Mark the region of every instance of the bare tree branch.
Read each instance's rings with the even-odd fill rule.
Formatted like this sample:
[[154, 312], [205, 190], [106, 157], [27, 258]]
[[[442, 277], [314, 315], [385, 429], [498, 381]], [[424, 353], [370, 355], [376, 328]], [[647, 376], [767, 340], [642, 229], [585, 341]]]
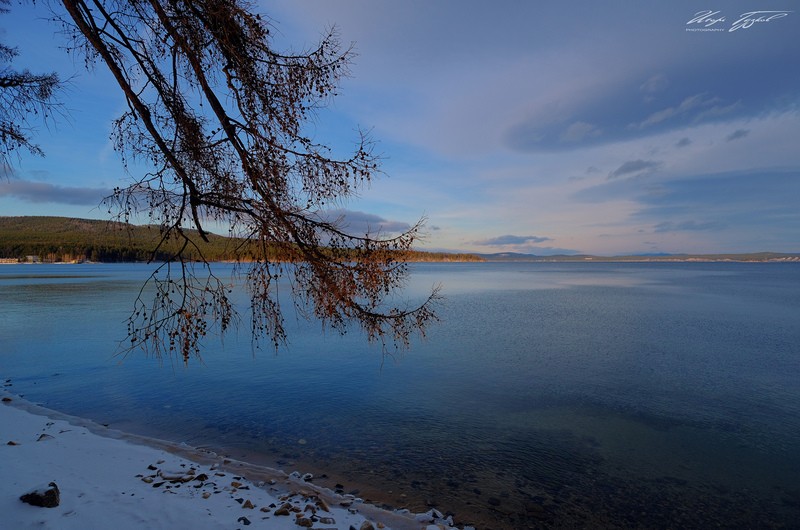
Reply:
[[115, 147], [127, 158], [151, 168], [127, 187], [118, 189], [108, 203], [125, 219], [145, 212], [162, 230], [162, 243], [176, 238], [183, 243], [174, 257], [181, 267], [164, 266], [149, 280], [156, 290], [153, 304], [144, 304], [144, 290], [129, 323], [130, 344], [154, 353], [179, 352], [185, 360], [200, 351], [200, 341], [211, 327], [223, 332], [238, 318], [225, 288], [207, 265], [199, 276], [186, 262], [185, 251], [193, 244], [187, 229], [196, 229], [205, 238], [205, 223], [217, 223], [248, 239], [238, 247], [249, 271], [243, 278], [250, 295], [251, 324], [255, 339], [268, 338], [277, 346], [287, 338], [277, 290], [280, 277], [288, 277], [296, 305], [340, 332], [353, 323], [361, 327], [370, 339], [407, 347], [410, 336], [436, 319], [433, 309], [439, 291], [417, 306], [406, 308], [389, 305], [393, 293], [404, 284], [408, 271], [404, 256], [419, 236], [421, 222], [407, 232], [386, 238], [378, 234], [352, 235], [324, 217], [325, 210], [354, 194], [381, 172], [368, 135], [362, 134], [353, 153], [341, 158], [332, 155], [332, 150], [304, 136], [308, 120], [336, 94], [341, 78], [347, 74], [352, 50], [341, 48], [334, 29], [307, 53], [280, 53], [273, 48], [269, 25], [246, 0], [62, 0], [76, 50], [106, 65], [126, 97], [129, 109], [114, 124]]

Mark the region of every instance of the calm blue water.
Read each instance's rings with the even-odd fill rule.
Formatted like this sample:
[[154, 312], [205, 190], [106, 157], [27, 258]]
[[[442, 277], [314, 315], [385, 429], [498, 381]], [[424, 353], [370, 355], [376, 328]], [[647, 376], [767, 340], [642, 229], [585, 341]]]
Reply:
[[446, 299], [441, 322], [406, 354], [385, 358], [356, 332], [341, 336], [289, 315], [290, 346], [253, 353], [246, 327], [224, 341], [208, 340], [202, 363], [180, 364], [132, 355], [123, 360], [113, 354], [125, 331], [124, 321], [150, 268], [144, 265], [56, 265], [0, 266], [0, 376], [12, 391], [50, 407], [122, 429], [188, 443], [286, 468], [326, 472], [322, 485], [340, 484], [378, 502], [423, 512], [430, 503], [455, 512], [457, 521], [485, 528], [572, 527], [798, 527], [800, 509], [800, 264], [601, 264], [414, 264], [409, 297], [421, 297], [433, 284], [443, 283]]

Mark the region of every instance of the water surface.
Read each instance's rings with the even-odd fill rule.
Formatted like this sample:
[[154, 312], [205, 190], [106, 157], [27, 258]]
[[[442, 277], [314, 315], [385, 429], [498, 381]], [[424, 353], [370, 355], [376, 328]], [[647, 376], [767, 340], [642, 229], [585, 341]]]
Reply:
[[123, 361], [114, 355], [125, 330], [124, 321], [149, 270], [145, 265], [10, 265], [0, 267], [0, 376], [18, 393], [49, 407], [130, 431], [216, 449], [281, 467], [327, 473], [324, 485], [340, 484], [378, 502], [423, 512], [429, 504], [455, 512], [456, 520], [483, 528], [574, 527], [795, 527], [800, 518], [800, 325], [800, 267], [796, 264], [741, 264], [478, 263], [414, 265], [408, 296], [419, 299], [436, 283], [443, 284], [446, 298], [441, 321], [405, 355], [385, 357], [356, 331], [340, 336], [289, 314], [290, 345], [277, 351], [253, 352], [247, 330], [206, 345], [202, 363], [175, 364], [133, 355]]

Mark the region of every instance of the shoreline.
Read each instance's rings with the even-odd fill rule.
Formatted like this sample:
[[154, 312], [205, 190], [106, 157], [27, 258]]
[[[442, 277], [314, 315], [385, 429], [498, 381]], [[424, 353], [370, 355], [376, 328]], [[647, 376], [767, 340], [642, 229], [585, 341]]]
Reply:
[[[211, 451], [107, 428], [94, 422], [42, 407], [4, 390], [0, 390], [0, 442], [3, 479], [0, 483], [0, 509], [4, 514], [4, 522], [15, 528], [86, 528], [98, 524], [124, 530], [131, 528], [172, 526], [214, 528], [252, 527], [273, 529], [320, 528], [338, 528], [410, 530], [453, 527], [453, 521], [432, 510], [424, 514], [415, 514], [405, 510], [390, 511], [368, 503], [352, 495], [341, 495], [311, 482], [308, 477], [221, 456]], [[19, 500], [20, 496], [50, 482], [58, 483], [62, 503], [56, 508], [32, 507]], [[290, 512], [285, 515], [277, 512], [284, 507]]]

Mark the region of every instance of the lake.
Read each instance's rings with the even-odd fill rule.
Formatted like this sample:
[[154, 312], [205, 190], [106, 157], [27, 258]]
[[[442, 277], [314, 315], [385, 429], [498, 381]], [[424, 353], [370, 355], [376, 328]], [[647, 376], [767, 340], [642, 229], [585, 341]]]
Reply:
[[125, 334], [125, 320], [150, 267], [144, 264], [0, 265], [0, 376], [11, 391], [48, 407], [126, 431], [182, 442], [268, 465], [316, 474], [315, 484], [343, 488], [378, 504], [420, 512], [431, 506], [455, 513], [456, 522], [487, 529], [606, 527], [690, 528], [722, 527], [797, 528], [800, 513], [800, 263], [439, 263], [413, 265], [407, 295], [415, 300], [440, 283], [446, 298], [437, 324], [407, 352], [387, 357], [355, 331], [342, 336], [287, 313], [288, 347], [253, 352], [246, 325], [223, 341], [208, 339], [200, 362], [161, 361], [135, 354], [123, 359], [114, 355]]

